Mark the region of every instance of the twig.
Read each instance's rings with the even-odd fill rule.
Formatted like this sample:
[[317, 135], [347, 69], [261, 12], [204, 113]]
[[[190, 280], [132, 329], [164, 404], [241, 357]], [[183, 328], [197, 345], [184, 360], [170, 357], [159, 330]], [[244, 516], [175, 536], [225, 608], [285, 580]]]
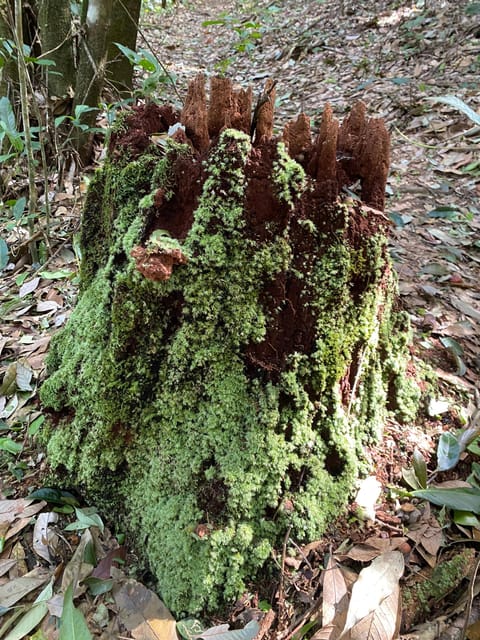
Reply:
[[[35, 216], [37, 200], [37, 196], [35, 180], [35, 167], [33, 149], [30, 127], [27, 88], [27, 72], [25, 59], [23, 51], [23, 21], [22, 0], [15, 0], [15, 20], [14, 37], [17, 50], [17, 65], [18, 69], [22, 116], [25, 141], [25, 150], [27, 158], [28, 181], [29, 187], [28, 212], [28, 223], [30, 235], [33, 236], [34, 232], [34, 225], [33, 221]], [[31, 241], [29, 248], [33, 263], [38, 262], [38, 257], [37, 248], [35, 242]]]
[[474, 593], [475, 583], [478, 571], [480, 567], [480, 555], [475, 565], [474, 571], [471, 579], [468, 591], [468, 601], [467, 606], [465, 612], [465, 618], [463, 627], [460, 635], [459, 640], [465, 640], [472, 607], [474, 597]]
[[403, 133], [395, 126], [395, 130], [400, 136], [402, 138], [411, 144], [418, 147], [428, 149], [445, 152], [452, 151], [463, 152], [476, 151], [480, 150], [480, 146], [475, 145], [469, 146], [457, 146], [447, 147], [443, 145], [428, 145], [414, 140], [410, 138]]
[[290, 534], [291, 529], [291, 525], [289, 525], [284, 539], [282, 551], [282, 558], [280, 578], [278, 590], [279, 592], [278, 601], [279, 607], [283, 607], [284, 601], [285, 600], [284, 595], [285, 570], [285, 565], [287, 546], [288, 541]]

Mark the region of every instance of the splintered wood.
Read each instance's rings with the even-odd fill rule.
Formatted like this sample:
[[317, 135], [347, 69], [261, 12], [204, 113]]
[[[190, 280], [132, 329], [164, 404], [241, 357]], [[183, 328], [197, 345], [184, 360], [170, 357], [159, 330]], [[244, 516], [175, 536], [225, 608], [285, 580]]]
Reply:
[[[385, 187], [389, 168], [390, 138], [382, 119], [367, 118], [365, 105], [360, 101], [353, 105], [349, 115], [340, 125], [329, 104], [325, 105], [319, 131], [313, 141], [309, 116], [303, 113], [285, 125], [281, 137], [290, 156], [302, 165], [308, 175], [315, 179], [325, 201], [333, 201], [342, 190], [359, 180], [361, 185], [361, 198], [366, 205], [383, 211], [385, 199]], [[253, 146], [258, 147], [272, 140], [274, 136], [275, 81], [269, 79], [253, 108], [252, 89], [235, 88], [231, 79], [222, 77], [211, 77], [209, 100], [205, 87], [205, 77], [201, 74], [190, 82], [184, 108], [181, 115], [181, 121], [185, 128], [187, 138], [196, 150], [205, 155], [224, 129], [234, 128], [252, 136]]]

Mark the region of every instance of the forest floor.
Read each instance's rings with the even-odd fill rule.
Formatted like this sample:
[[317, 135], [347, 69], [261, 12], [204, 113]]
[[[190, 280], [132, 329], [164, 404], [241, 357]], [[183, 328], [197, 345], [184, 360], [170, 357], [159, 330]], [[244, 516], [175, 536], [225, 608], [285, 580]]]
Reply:
[[[139, 47], [143, 36], [176, 80], [177, 92], [166, 82], [159, 98], [179, 106], [189, 81], [200, 71], [210, 75], [219, 70], [260, 95], [267, 77], [277, 80], [276, 125], [278, 129], [302, 111], [311, 116], [314, 130], [327, 101], [341, 120], [356, 100], [364, 100], [370, 116], [384, 118], [392, 136], [392, 158], [385, 210], [391, 220], [391, 255], [399, 276], [400, 303], [409, 313], [414, 331], [412, 351], [415, 361], [425, 360], [438, 375], [438, 389], [416, 425], [387, 424], [384, 441], [370, 453], [375, 474], [383, 489], [374, 521], [360, 522], [353, 509], [320, 541], [301, 546], [291, 541], [299, 552], [286, 557], [280, 548], [276, 560], [280, 567], [278, 582], [271, 585], [251, 585], [251, 592], [220, 620], [241, 627], [261, 610], [259, 600], [269, 600], [272, 614], [264, 616], [261, 637], [282, 640], [314, 636], [315, 640], [332, 637], [319, 628], [319, 613], [339, 604], [322, 588], [321, 569], [332, 551], [349, 585], [364, 564], [393, 549], [403, 550], [406, 560], [405, 594], [418, 594], [403, 607], [403, 638], [479, 639], [480, 604], [475, 598], [479, 583], [463, 579], [478, 566], [479, 522], [468, 518], [455, 524], [448, 514], [413, 504], [400, 508], [391, 498], [387, 486], [402, 484], [402, 469], [412, 465], [412, 453], [417, 447], [434, 470], [438, 435], [466, 424], [476, 429], [477, 389], [480, 375], [480, 122], [480, 14], [468, 11], [469, 2], [455, 2], [401, 3], [389, 1], [332, 2], [280, 0], [276, 4], [195, 0], [144, 14]], [[33, 439], [43, 420], [36, 391], [44, 373], [44, 360], [51, 335], [64, 324], [75, 302], [77, 258], [75, 236], [82, 191], [75, 180], [68, 180], [52, 196], [52, 259], [36, 271], [19, 256], [5, 271], [0, 286], [0, 373], [3, 377], [0, 395], [0, 492], [0, 535], [5, 547], [0, 559], [0, 590], [23, 571], [17, 566], [13, 574], [12, 553], [23, 555], [25, 567], [32, 573], [32, 556], [50, 557], [38, 541], [39, 527], [32, 528], [29, 503], [12, 502], [41, 487], [44, 460]], [[80, 605], [96, 638], [147, 637], [131, 634], [124, 619], [115, 618], [119, 606], [100, 595], [85, 597]], [[421, 605], [416, 585], [440, 581], [439, 566], [463, 554], [462, 570], [443, 592], [428, 592], [426, 607]], [[475, 469], [479, 457], [464, 451], [456, 468], [436, 476], [435, 481], [448, 480], [459, 488]], [[19, 248], [25, 244], [25, 234], [2, 217], [0, 227], [10, 246]], [[115, 542], [105, 534], [99, 537], [111, 566]], [[62, 561], [72, 572], [79, 563], [67, 550]], [[43, 622], [44, 637], [57, 638], [54, 625]], [[173, 637], [172, 630], [148, 637]], [[390, 638], [386, 633], [361, 637]], [[68, 538], [73, 550], [79, 542]]]

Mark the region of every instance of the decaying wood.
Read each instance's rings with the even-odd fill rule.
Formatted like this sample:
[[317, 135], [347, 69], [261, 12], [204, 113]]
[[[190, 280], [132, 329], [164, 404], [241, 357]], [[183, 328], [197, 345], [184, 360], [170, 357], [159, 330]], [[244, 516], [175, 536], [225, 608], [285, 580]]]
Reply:
[[231, 126], [243, 132], [248, 134], [250, 130], [251, 124], [252, 98], [252, 88], [248, 86], [248, 89], [239, 88], [233, 92], [233, 113], [231, 119]]
[[209, 139], [207, 105], [205, 86], [205, 78], [202, 74], [198, 74], [194, 80], [189, 83], [188, 91], [181, 117], [182, 123], [184, 124], [187, 136], [190, 138], [195, 148], [202, 152], [209, 148]]
[[296, 158], [305, 152], [311, 145], [311, 133], [310, 120], [306, 114], [301, 113], [296, 119], [286, 124], [283, 133], [283, 139], [286, 145], [287, 150], [292, 158]]
[[275, 86], [277, 82], [269, 78], [266, 82], [265, 89], [259, 99], [253, 115], [252, 127], [256, 146], [271, 139], [273, 135], [274, 109], [276, 93]]
[[[365, 103], [357, 102], [353, 106], [350, 114], [340, 126], [329, 104], [325, 106], [318, 134], [312, 143], [311, 123], [307, 115], [302, 113], [294, 120], [285, 125], [282, 137], [290, 156], [299, 162], [311, 177], [315, 178], [318, 183], [322, 201], [333, 201], [342, 190], [360, 180], [361, 188], [361, 197], [364, 203], [378, 210], [384, 210], [385, 188], [389, 165], [390, 143], [389, 134], [382, 119], [367, 118]], [[203, 155], [224, 129], [231, 127], [252, 135], [256, 147], [273, 138], [274, 126], [275, 80], [268, 79], [252, 113], [252, 89], [234, 88], [231, 80], [227, 78], [212, 78], [210, 82], [210, 97], [207, 101], [204, 75], [200, 74], [190, 84], [181, 119], [192, 145]]]
[[231, 126], [233, 111], [233, 101], [232, 97], [233, 85], [231, 79], [223, 77], [212, 77], [210, 84], [210, 106], [208, 112], [208, 130], [211, 138], [217, 137], [224, 128]]
[[314, 144], [313, 157], [309, 168], [311, 173], [316, 179], [319, 186], [319, 190], [324, 200], [331, 201], [338, 192], [337, 167], [337, 146], [339, 122], [333, 115], [332, 107], [327, 103], [324, 110], [319, 133]]

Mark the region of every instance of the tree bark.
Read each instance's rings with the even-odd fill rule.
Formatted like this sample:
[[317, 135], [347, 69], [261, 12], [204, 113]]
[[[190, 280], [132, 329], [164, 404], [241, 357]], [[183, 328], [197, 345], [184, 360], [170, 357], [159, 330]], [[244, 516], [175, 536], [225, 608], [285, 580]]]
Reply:
[[[99, 104], [106, 74], [107, 46], [107, 35], [110, 27], [112, 12], [113, 0], [88, 0], [88, 6], [83, 27], [84, 33], [80, 46], [80, 56], [76, 79], [74, 103], [74, 109], [81, 104], [96, 108]], [[91, 157], [92, 145], [92, 134], [88, 128], [83, 131], [79, 130], [75, 132], [75, 143], [83, 163], [88, 163]], [[82, 116], [81, 122], [89, 128], [94, 126], [96, 115], [96, 111], [89, 111]]]
[[55, 65], [47, 68], [46, 74], [48, 94], [50, 98], [55, 97], [62, 97], [68, 94], [73, 95], [75, 88], [75, 72], [72, 23], [72, 17], [69, 0], [42, 0], [39, 4], [38, 19], [41, 40], [42, 56], [53, 61]]
[[129, 60], [121, 53], [115, 43], [122, 44], [135, 51], [136, 47], [137, 32], [141, 6], [141, 0], [114, 0], [113, 5], [113, 12], [114, 20], [112, 20], [108, 36], [108, 61], [106, 79], [115, 89], [121, 98], [125, 98], [131, 95], [133, 82], [133, 67]]
[[9, 48], [5, 41], [13, 42], [14, 38], [10, 21], [13, 15], [13, 4], [8, 0], [0, 0], [0, 96], [7, 96], [11, 97], [12, 93], [12, 82], [18, 82], [15, 60], [8, 55]]
[[[240, 594], [284, 539], [287, 529], [298, 541], [319, 537], [345, 504], [364, 461], [365, 443], [380, 437], [387, 408], [411, 419], [419, 393], [416, 382], [407, 372], [408, 320], [395, 309], [395, 282], [387, 251], [388, 220], [382, 211], [389, 156], [389, 136], [382, 121], [367, 118], [363, 104], [354, 105], [350, 116], [340, 125], [327, 104], [318, 136], [312, 142], [309, 121], [304, 114], [286, 128], [283, 140], [272, 138], [272, 104], [259, 117], [261, 135], [251, 144], [250, 92], [233, 94], [230, 83], [216, 79], [208, 103], [202, 76], [191, 84], [183, 113], [151, 104], [136, 108], [111, 137], [108, 159], [90, 187], [82, 219], [82, 294], [67, 327], [53, 342], [41, 398], [52, 414], [46, 438], [50, 464], [77, 485], [82, 482], [95, 500], [124, 521], [158, 579], [161, 596], [173, 611], [213, 610]], [[343, 194], [359, 180], [363, 202]], [[230, 127], [240, 121], [241, 130]]]

